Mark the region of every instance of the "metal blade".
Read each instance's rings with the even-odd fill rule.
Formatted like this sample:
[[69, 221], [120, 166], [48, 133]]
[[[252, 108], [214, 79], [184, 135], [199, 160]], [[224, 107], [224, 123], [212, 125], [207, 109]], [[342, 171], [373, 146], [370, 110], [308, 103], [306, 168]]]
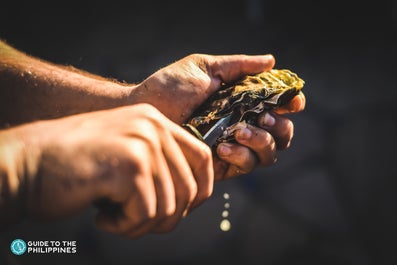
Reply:
[[229, 125], [230, 120], [232, 115], [227, 115], [229, 116], [224, 117], [217, 121], [213, 127], [203, 136], [204, 141], [207, 145], [212, 146], [215, 144], [217, 139], [222, 135], [224, 131]]

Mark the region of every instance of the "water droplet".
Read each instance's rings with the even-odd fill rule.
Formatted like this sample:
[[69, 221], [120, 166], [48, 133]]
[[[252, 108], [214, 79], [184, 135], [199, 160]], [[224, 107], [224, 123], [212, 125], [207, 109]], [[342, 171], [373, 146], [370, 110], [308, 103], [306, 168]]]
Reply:
[[224, 193], [223, 196], [225, 200], [228, 200], [230, 197], [229, 193]]
[[222, 213], [222, 217], [225, 218], [229, 216], [229, 212], [226, 210], [225, 209]]
[[226, 209], [230, 208], [230, 205], [227, 201], [224, 205], [225, 210]]

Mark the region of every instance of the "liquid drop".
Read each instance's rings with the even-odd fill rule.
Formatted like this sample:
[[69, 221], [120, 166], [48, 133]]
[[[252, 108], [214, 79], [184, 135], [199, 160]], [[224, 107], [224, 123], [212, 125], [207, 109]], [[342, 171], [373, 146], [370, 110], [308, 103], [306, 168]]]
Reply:
[[225, 209], [222, 213], [222, 217], [225, 218], [229, 216], [229, 212], [226, 210]]
[[229, 231], [231, 227], [231, 224], [229, 220], [227, 219], [223, 219], [220, 224], [220, 229], [225, 232]]
[[222, 212], [222, 218], [223, 218], [220, 224], [220, 229], [225, 232], [229, 231], [231, 228], [231, 222], [226, 218], [229, 216], [229, 212], [230, 204], [228, 201], [229, 201], [230, 197], [229, 193], [225, 193], [224, 192], [223, 197], [226, 202], [224, 204], [224, 209]]

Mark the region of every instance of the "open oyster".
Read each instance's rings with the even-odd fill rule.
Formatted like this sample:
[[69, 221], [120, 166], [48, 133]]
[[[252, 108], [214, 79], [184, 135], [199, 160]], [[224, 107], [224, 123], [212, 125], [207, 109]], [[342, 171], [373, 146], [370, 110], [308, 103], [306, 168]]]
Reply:
[[301, 91], [304, 85], [304, 81], [297, 76], [297, 74], [285, 69], [280, 70], [274, 69], [267, 72], [263, 72], [252, 76], [247, 76], [233, 84], [229, 85], [225, 85], [219, 90], [210, 96], [192, 115], [184, 126], [188, 128], [194, 134], [200, 139], [205, 140], [206, 133], [221, 119], [228, 117], [227, 125], [222, 128], [222, 134], [216, 140], [215, 145], [221, 142], [229, 141], [233, 141], [234, 137], [234, 131], [247, 123], [256, 125], [258, 115], [265, 111], [271, 110], [285, 104]]

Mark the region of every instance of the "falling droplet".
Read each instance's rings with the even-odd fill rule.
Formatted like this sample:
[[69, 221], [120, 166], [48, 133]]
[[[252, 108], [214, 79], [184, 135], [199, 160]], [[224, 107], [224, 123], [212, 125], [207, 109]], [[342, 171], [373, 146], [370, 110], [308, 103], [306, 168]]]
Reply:
[[231, 227], [231, 222], [226, 218], [229, 216], [229, 212], [230, 204], [228, 201], [230, 199], [230, 195], [229, 193], [225, 193], [224, 192], [223, 197], [226, 202], [224, 204], [224, 209], [222, 212], [222, 218], [223, 218], [221, 222], [220, 223], [220, 229], [225, 232], [229, 231]]
[[231, 228], [231, 224], [229, 220], [227, 219], [223, 219], [220, 224], [220, 229], [225, 232], [229, 231]]

